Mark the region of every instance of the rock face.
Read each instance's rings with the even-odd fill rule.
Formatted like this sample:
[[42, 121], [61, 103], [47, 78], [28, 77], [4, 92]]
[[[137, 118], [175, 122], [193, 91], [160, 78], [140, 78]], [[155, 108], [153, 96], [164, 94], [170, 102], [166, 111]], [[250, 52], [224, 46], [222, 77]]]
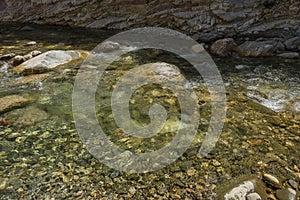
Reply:
[[215, 33], [212, 35], [200, 35], [205, 40], [211, 38], [219, 39], [224, 35], [231, 36], [237, 33], [250, 34], [261, 32], [266, 32], [271, 29], [282, 29], [291, 34], [296, 33], [299, 28], [299, 13], [300, 1], [286, 0], [281, 1], [273, 0], [232, 0], [198, 1], [194, 0], [186, 1], [179, 0], [173, 1], [165, 0], [157, 1], [135, 0], [104, 0], [100, 1], [92, 0], [66, 0], [62, 1], [56, 0], [29, 0], [25, 1], [13, 0], [5, 0], [0, 2], [0, 21], [34, 22], [40, 24], [49, 24], [68, 25], [93, 28], [99, 28], [120, 29], [136, 27], [153, 26], [157, 26], [168, 27], [192, 33]]
[[80, 52], [76, 51], [69, 51], [53, 50], [44, 53], [29, 60], [16, 67], [14, 70], [15, 71], [19, 73], [27, 75], [30, 74], [35, 74], [50, 71], [62, 65], [64, 65], [71, 62], [71, 61], [75, 61], [83, 58], [83, 56]]
[[0, 114], [12, 110], [16, 108], [22, 107], [29, 103], [29, 100], [24, 98], [24, 97], [16, 95], [9, 95], [11, 96], [6, 96], [2, 98], [0, 98]]

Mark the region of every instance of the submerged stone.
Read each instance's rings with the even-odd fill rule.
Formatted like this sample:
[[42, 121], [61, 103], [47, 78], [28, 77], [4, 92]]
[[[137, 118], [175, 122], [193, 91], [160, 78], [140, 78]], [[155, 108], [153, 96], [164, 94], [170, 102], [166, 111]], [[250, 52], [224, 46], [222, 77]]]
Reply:
[[22, 107], [26, 105], [30, 102], [29, 100], [21, 96], [17, 95], [11, 95], [9, 96], [5, 96], [7, 97], [0, 98], [0, 113], [4, 113], [14, 109]]

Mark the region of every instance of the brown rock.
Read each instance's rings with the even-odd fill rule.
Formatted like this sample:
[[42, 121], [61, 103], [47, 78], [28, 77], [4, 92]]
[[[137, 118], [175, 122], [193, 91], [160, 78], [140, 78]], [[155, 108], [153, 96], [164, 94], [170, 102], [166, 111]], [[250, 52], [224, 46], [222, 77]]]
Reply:
[[275, 45], [272, 41], [259, 41], [261, 42], [253, 41], [248, 41], [244, 43], [237, 47], [237, 51], [241, 56], [258, 57], [268, 56], [272, 56], [275, 50], [276, 50]]
[[222, 39], [218, 40], [212, 44], [210, 48], [210, 52], [215, 55], [221, 57], [226, 57], [231, 56], [233, 51], [236, 46], [236, 45], [233, 39], [231, 38], [224, 38], [226, 39]]
[[5, 114], [6, 119], [10, 119], [10, 123], [14, 124], [12, 125], [29, 126], [34, 125], [47, 119], [48, 119], [49, 115], [46, 111], [45, 113], [45, 111], [33, 106], [28, 106], [28, 107], [20, 109], [17, 109]]
[[29, 100], [24, 98], [24, 97], [17, 95], [10, 95], [12, 96], [8, 96], [1, 98], [0, 99], [0, 113], [4, 113], [14, 109], [22, 107], [26, 105], [30, 102]]
[[51, 74], [34, 74], [36, 75], [31, 75], [23, 77], [22, 77], [19, 79], [18, 79], [10, 84], [11, 85], [13, 86], [18, 85], [23, 85], [32, 83], [38, 81], [42, 81], [52, 76]]

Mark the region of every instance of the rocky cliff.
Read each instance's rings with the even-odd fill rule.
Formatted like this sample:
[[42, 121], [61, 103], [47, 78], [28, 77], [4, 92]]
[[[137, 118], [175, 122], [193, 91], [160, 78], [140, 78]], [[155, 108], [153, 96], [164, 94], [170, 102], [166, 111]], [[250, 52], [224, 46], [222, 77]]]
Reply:
[[0, 0], [0, 21], [31, 22], [41, 24], [53, 24], [77, 26], [82, 27], [117, 29], [125, 29], [133, 27], [152, 26], [160, 26], [167, 27], [191, 33], [202, 33], [198, 36], [209, 39], [205, 33], [210, 33], [209, 37], [215, 39], [219, 37], [236, 35], [237, 33], [246, 35], [260, 32], [264, 32], [273, 29], [280, 29], [292, 34], [296, 34], [300, 32], [300, 0], [196, 0], [155, 0], [151, 1], [147, 0], [66, 0], [62, 1], [58, 0]]

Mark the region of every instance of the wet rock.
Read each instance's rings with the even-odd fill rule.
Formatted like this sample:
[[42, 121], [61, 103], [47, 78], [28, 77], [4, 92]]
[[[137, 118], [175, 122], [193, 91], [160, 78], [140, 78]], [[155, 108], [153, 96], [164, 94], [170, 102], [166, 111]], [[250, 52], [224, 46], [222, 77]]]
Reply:
[[74, 61], [74, 62], [78, 60], [78, 61], [84, 58], [84, 56], [81, 52], [77, 51], [69, 51], [55, 50], [51, 50], [33, 58], [23, 63], [15, 68], [14, 69], [15, 72], [20, 73], [25, 75], [41, 73], [45, 72], [50, 71], [60, 66], [62, 66]]
[[299, 186], [299, 184], [295, 181], [291, 179], [287, 182], [293, 187], [293, 189], [297, 190]]
[[286, 48], [286, 49], [291, 50], [300, 50], [300, 37], [294, 37], [292, 38], [291, 38], [285, 41], [284, 44]]
[[14, 53], [9, 53], [11, 54], [6, 54], [0, 57], [0, 60], [8, 60], [16, 56]]
[[17, 66], [23, 63], [24, 61], [25, 63], [25, 59], [24, 56], [18, 55], [14, 57], [10, 62], [11, 62], [13, 66]]
[[115, 42], [110, 41], [106, 41], [100, 44], [100, 45], [96, 47], [96, 52], [103, 52], [105, 53], [113, 51], [118, 50], [121, 48], [120, 44]]
[[31, 41], [25, 44], [27, 45], [24, 46], [34, 46], [38, 43], [34, 41]]
[[236, 46], [236, 45], [233, 39], [231, 38], [224, 38], [226, 39], [222, 39], [218, 40], [212, 44], [210, 48], [210, 52], [215, 55], [221, 57], [226, 57], [231, 56], [233, 51]]
[[276, 197], [280, 200], [294, 200], [296, 196], [296, 191], [290, 188], [284, 188], [286, 189], [278, 190], [276, 192]]
[[17, 95], [11, 95], [9, 96], [8, 96], [0, 98], [0, 113], [4, 113], [14, 109], [22, 107], [26, 105], [30, 102], [29, 100], [24, 98], [24, 97]]
[[274, 42], [267, 41], [263, 41], [259, 42], [255, 41], [246, 41], [246, 42], [237, 47], [237, 51], [241, 56], [256, 57], [268, 56], [272, 56], [274, 52], [276, 49], [274, 44], [272, 43]]
[[36, 50], [32, 51], [28, 54], [31, 55], [33, 57], [35, 57], [41, 54], [43, 52]]
[[277, 56], [288, 59], [295, 59], [299, 58], [299, 53], [295, 52], [288, 52], [286, 53], [282, 53]]
[[281, 184], [279, 180], [274, 176], [270, 174], [265, 173], [264, 175], [263, 173], [263, 176], [264, 180], [272, 186], [276, 188], [281, 188]]
[[262, 199], [259, 194], [255, 193], [251, 193], [246, 196], [246, 200], [261, 200]]

